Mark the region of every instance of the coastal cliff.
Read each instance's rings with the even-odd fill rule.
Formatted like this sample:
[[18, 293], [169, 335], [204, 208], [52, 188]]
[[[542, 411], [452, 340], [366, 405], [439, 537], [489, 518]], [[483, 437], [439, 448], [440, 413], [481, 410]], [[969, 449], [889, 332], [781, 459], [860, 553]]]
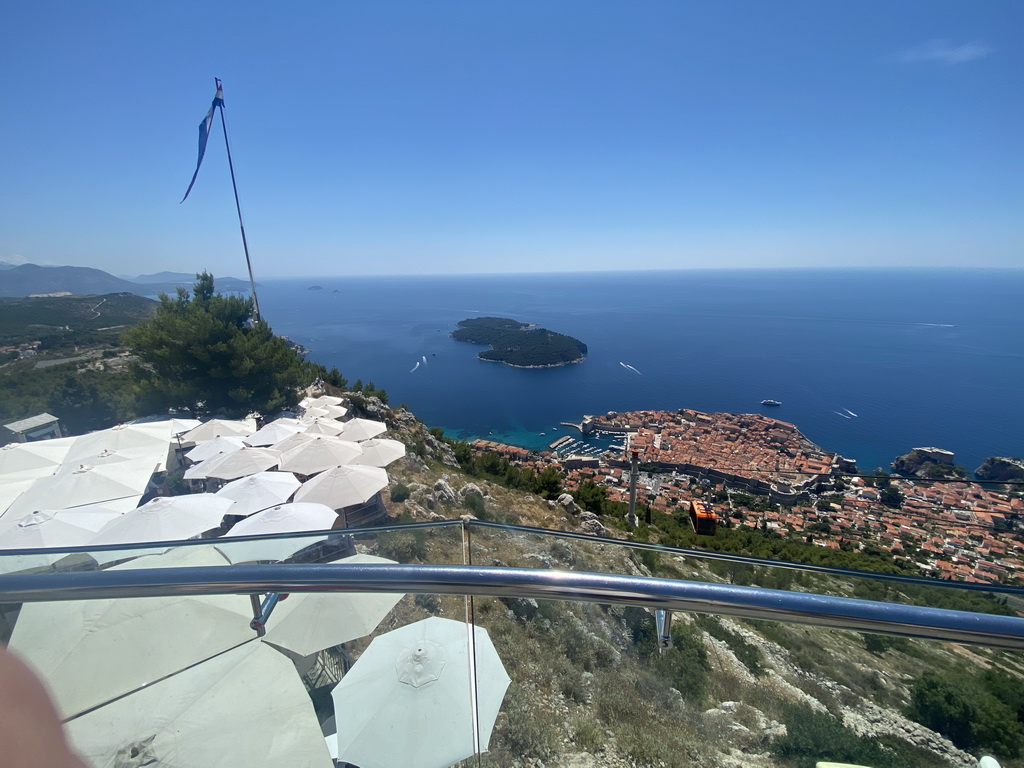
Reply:
[[905, 454], [898, 457], [890, 464], [892, 470], [903, 476], [931, 479], [966, 479], [967, 474], [963, 467], [953, 464], [954, 453], [934, 448], [916, 448]]
[[976, 476], [982, 481], [1004, 482], [1024, 480], [1024, 460], [1004, 457], [989, 457], [975, 471]]

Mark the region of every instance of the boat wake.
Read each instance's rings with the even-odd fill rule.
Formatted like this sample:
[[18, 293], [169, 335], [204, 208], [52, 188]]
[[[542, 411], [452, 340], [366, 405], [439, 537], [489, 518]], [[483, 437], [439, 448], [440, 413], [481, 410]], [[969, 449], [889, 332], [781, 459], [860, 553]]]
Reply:
[[852, 417], [841, 411], [832, 411], [836, 414], [848, 420], [852, 418]]
[[415, 372], [420, 366], [421, 364], [418, 360], [410, 371], [410, 373]]
[[631, 365], [625, 363], [620, 361], [619, 364], [623, 367], [631, 371], [632, 371], [638, 375], [643, 375], [641, 372]]
[[857, 418], [858, 414], [855, 413], [848, 409], [844, 408], [843, 409], [849, 416], [850, 417]]

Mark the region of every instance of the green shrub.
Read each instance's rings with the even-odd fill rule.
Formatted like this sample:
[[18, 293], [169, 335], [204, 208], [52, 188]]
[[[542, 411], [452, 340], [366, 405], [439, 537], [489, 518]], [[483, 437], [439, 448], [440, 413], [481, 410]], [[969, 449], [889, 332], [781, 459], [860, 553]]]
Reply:
[[772, 744], [772, 753], [788, 764], [806, 768], [812, 768], [819, 761], [839, 762], [866, 765], [886, 766], [890, 768], [907, 768], [910, 762], [891, 747], [887, 748], [871, 738], [859, 736], [846, 726], [834, 715], [817, 711], [804, 704], [788, 704], [783, 707], [782, 718], [788, 732]]
[[485, 503], [483, 498], [476, 494], [467, 494], [462, 499], [462, 506], [480, 519], [485, 513]]
[[394, 502], [403, 502], [410, 497], [410, 489], [403, 483], [400, 482], [391, 488], [390, 493], [391, 500]]
[[573, 742], [582, 750], [591, 753], [595, 753], [602, 750], [607, 740], [606, 733], [599, 723], [591, 717], [581, 715], [573, 719], [570, 724]]
[[725, 643], [741, 663], [755, 676], [760, 676], [764, 671], [762, 663], [763, 657], [759, 648], [751, 643], [742, 636], [724, 625], [718, 618], [713, 616], [701, 615], [696, 620], [697, 626], [706, 631], [713, 637]]
[[[926, 726], [943, 734], [959, 747], [966, 750], [988, 750], [1005, 757], [1018, 757], [1024, 749], [1024, 724], [1020, 719], [1024, 712], [1020, 681], [1011, 679], [1001, 673], [993, 671], [982, 677], [965, 670], [944, 670], [925, 673], [912, 687], [909, 716]], [[1004, 701], [1006, 695], [1015, 697]]]

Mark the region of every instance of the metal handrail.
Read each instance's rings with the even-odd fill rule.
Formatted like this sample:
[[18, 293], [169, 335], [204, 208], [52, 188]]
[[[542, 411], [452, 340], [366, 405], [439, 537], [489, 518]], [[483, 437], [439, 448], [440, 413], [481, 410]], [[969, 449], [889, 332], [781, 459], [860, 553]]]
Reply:
[[634, 550], [643, 550], [696, 559], [781, 569], [838, 577], [859, 578], [937, 588], [1011, 595], [1024, 595], [1024, 586], [947, 580], [904, 574], [869, 571], [833, 566], [772, 559], [706, 549], [676, 547], [653, 543], [601, 536], [585, 533], [477, 520], [465, 521], [456, 519], [348, 529], [332, 529], [238, 537], [228, 535], [205, 539], [174, 540], [51, 548], [35, 548], [0, 550], [0, 562], [6, 557], [44, 555], [49, 556], [78, 554], [111, 553], [115, 554], [128, 548], [135, 554], [149, 550], [156, 553], [169, 547], [201, 547], [243, 541], [264, 541], [309, 539], [310, 543], [341, 536], [371, 537], [390, 533], [432, 529], [453, 528], [543, 536], [600, 545], [616, 546]]
[[0, 577], [0, 603], [12, 603], [185, 595], [358, 592], [468, 595], [594, 602], [788, 622], [1024, 651], [1024, 618], [1002, 616], [754, 587], [610, 574], [518, 568], [442, 565], [360, 564], [334, 563], [196, 567], [9, 575]]
[[928, 587], [933, 587], [998, 594], [1015, 594], [1024, 595], [1024, 586], [990, 583], [959, 581], [878, 571], [869, 571], [843, 567], [774, 559], [708, 549], [677, 547], [648, 542], [597, 536], [587, 533], [499, 523], [488, 521], [474, 520], [469, 523], [470, 529], [489, 529], [515, 534], [529, 534], [618, 546], [633, 549], [650, 551], [670, 555], [737, 564], [781, 569], [832, 576], [868, 579]]

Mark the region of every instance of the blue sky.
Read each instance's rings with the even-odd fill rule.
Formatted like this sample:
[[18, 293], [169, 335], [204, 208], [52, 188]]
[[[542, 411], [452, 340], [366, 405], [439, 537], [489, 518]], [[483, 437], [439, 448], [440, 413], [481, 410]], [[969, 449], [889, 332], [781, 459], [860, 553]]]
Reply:
[[1021, 266], [1024, 262], [1024, 46], [1024, 4], [1017, 1], [847, 0], [688, 2], [594, 0], [280, 3], [91, 3], [39, 0], [8, 5], [0, 32], [0, 142], [0, 261], [95, 266], [121, 275], [173, 270], [243, 275], [244, 266], [222, 136], [215, 132], [190, 200], [178, 205], [195, 165], [197, 127], [213, 96], [213, 76], [223, 78], [233, 156], [256, 276], [815, 266]]

